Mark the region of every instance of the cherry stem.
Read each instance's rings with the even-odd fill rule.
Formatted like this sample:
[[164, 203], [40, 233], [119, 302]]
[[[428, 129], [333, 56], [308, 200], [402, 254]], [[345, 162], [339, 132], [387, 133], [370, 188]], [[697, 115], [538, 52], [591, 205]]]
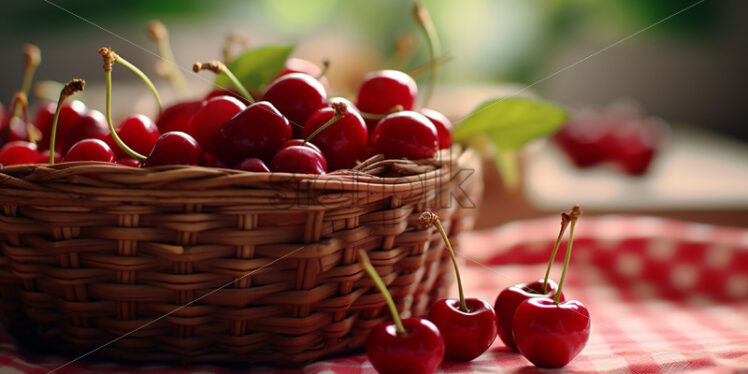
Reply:
[[561, 214], [561, 227], [560, 231], [553, 248], [547, 267], [543, 283], [543, 294], [547, 293], [547, 286], [551, 268], [553, 263], [555, 259], [564, 233], [570, 221], [570, 216], [565, 212]]
[[318, 80], [320, 79], [326, 75], [330, 67], [330, 61], [328, 58], [324, 58], [321, 60], [322, 66], [321, 72], [314, 78]]
[[[23, 120], [26, 127], [27, 135], [29, 142], [37, 145], [37, 139], [40, 138], [40, 133], [38, 130], [29, 120], [28, 102], [27, 97], [25, 93], [21, 91], [15, 93], [11, 101], [10, 108], [14, 108], [14, 112], [17, 111], [19, 106], [23, 115]], [[11, 117], [11, 123], [16, 118], [18, 118], [18, 114]], [[9, 124], [8, 129], [11, 125]]]
[[255, 103], [255, 100], [241, 83], [237, 77], [221, 62], [216, 60], [212, 60], [204, 63], [196, 62], [193, 66], [193, 70], [195, 73], [199, 72], [203, 70], [207, 70], [211, 71], [216, 74], [224, 73], [231, 81], [234, 85], [239, 91], [241, 95], [245, 97], [250, 103]]
[[107, 67], [105, 57], [105, 66], [106, 98], [106, 118], [111, 135], [116, 144], [126, 153], [131, 157], [143, 163], [148, 158], [140, 154], [125, 144], [121, 139], [117, 133], [112, 121], [111, 110], [111, 88], [112, 84], [111, 71], [111, 64]]
[[[413, 15], [417, 23], [421, 28], [425, 35], [427, 40], [432, 61], [436, 60], [437, 56], [441, 56], [441, 44], [433, 22], [428, 11], [420, 2], [415, 2], [413, 9]], [[438, 78], [438, 66], [432, 70], [430, 84], [424, 98], [423, 107], [427, 107], [432, 97]]]
[[236, 30], [229, 33], [225, 35], [222, 51], [223, 60], [224, 64], [229, 64], [233, 59], [231, 55], [231, 49], [233, 44], [239, 44], [242, 49], [247, 49], [251, 45], [249, 36], [241, 31]]
[[582, 213], [581, 208], [576, 204], [569, 213], [571, 222], [569, 230], [569, 237], [566, 252], [562, 274], [559, 283], [558, 287], [557, 292], [554, 299], [554, 304], [557, 305], [559, 304], [561, 293], [562, 295], [562, 287], [564, 284], [567, 271], [571, 256], [573, 241], [573, 236], [576, 223], [578, 218]]
[[331, 107], [333, 108], [335, 112], [333, 117], [305, 138], [302, 144], [303, 147], [306, 143], [311, 141], [315, 136], [329, 127], [345, 116], [346, 116], [348, 112], [348, 108], [346, 103], [341, 101], [331, 103]]
[[184, 95], [188, 93], [188, 86], [185, 78], [178, 67], [170, 44], [168, 31], [164, 24], [157, 20], [153, 20], [148, 23], [147, 29], [149, 36], [156, 42], [160, 52], [162, 60], [168, 64], [167, 74], [172, 86], [180, 95]]
[[[27, 98], [29, 94], [35, 72], [41, 61], [41, 54], [39, 48], [36, 46], [31, 44], [27, 44], [23, 46], [24, 68], [24, 73], [20, 92], [22, 92], [25, 96]], [[21, 113], [21, 109], [17, 107], [14, 107], [12, 116], [16, 117]]]
[[410, 70], [406, 73], [414, 78], [420, 77], [419, 76], [435, 69], [442, 66], [451, 61], [456, 57], [453, 55], [447, 55], [445, 56], [441, 56], [424, 64], [418, 66]]
[[359, 258], [364, 269], [372, 279], [382, 295], [385, 299], [389, 308], [398, 333], [400, 335], [407, 334], [400, 318], [399, 313], [392, 297], [383, 281], [372, 265], [366, 253], [363, 249], [359, 249]]
[[405, 34], [397, 37], [395, 44], [395, 50], [392, 56], [391, 56], [387, 65], [392, 67], [397, 70], [403, 70], [412, 59], [416, 45], [416, 39], [410, 34]]
[[396, 113], [404, 110], [403, 106], [398, 104], [393, 107], [386, 113], [378, 114], [372, 113], [360, 112], [360, 115], [365, 119], [376, 120], [380, 120], [389, 115], [393, 113]]
[[419, 219], [419, 223], [422, 225], [427, 227], [436, 226], [441, 235], [444, 242], [447, 248], [453, 264], [455, 271], [457, 281], [461, 311], [466, 312], [470, 312], [466, 304], [459, 268], [454, 250], [453, 249], [447, 234], [442, 225], [438, 217], [435, 213], [428, 211], [421, 213]]
[[135, 66], [117, 54], [110, 48], [106, 47], [101, 47], [98, 52], [104, 60], [105, 70], [111, 71], [112, 66], [115, 61], [129, 69], [144, 81], [144, 83], [148, 86], [155, 98], [159, 107], [159, 111], [163, 110], [162, 103], [159, 94], [151, 80], [139, 69]]
[[54, 166], [55, 146], [57, 126], [62, 105], [67, 98], [76, 92], [83, 91], [85, 84], [84, 80], [75, 78], [71, 80], [65, 85], [61, 91], [53, 119], [52, 126], [49, 149], [50, 151], [50, 157], [49, 164]]

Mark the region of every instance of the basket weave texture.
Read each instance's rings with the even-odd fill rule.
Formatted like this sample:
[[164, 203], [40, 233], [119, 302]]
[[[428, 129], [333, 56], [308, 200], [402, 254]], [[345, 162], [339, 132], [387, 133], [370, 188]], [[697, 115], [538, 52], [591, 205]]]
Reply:
[[386, 283], [403, 317], [425, 315], [433, 302], [445, 295], [454, 272], [437, 230], [418, 226], [418, 215], [427, 208], [437, 213], [454, 241], [457, 233], [471, 228], [482, 186], [479, 156], [453, 147], [433, 159], [419, 161], [370, 159], [353, 169], [320, 176], [252, 173], [223, 169], [175, 166], [141, 169], [98, 163], [14, 166], [0, 170], [0, 301], [5, 322], [11, 330], [26, 330], [39, 344], [77, 355], [110, 343], [95, 352], [96, 356], [128, 361], [213, 362], [266, 363], [284, 365], [301, 363], [362, 347], [371, 328], [389, 317], [384, 300], [358, 262], [357, 253], [363, 248]]

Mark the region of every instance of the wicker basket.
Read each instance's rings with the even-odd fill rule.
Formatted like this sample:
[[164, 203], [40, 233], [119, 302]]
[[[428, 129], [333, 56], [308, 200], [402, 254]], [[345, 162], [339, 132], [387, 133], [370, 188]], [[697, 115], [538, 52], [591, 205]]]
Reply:
[[98, 163], [16, 166], [0, 170], [0, 244], [0, 294], [6, 326], [30, 330], [38, 343], [76, 355], [112, 342], [94, 353], [98, 356], [127, 361], [301, 363], [361, 347], [371, 327], [389, 317], [383, 299], [357, 262], [357, 251], [364, 248], [388, 286], [403, 316], [423, 316], [436, 299], [444, 296], [452, 279], [452, 268], [437, 231], [416, 226], [418, 214], [425, 209], [435, 210], [452, 236], [472, 226], [475, 210], [469, 205], [481, 196], [480, 159], [474, 152], [451, 148], [435, 158], [418, 162], [372, 158], [353, 169], [312, 178], [308, 175], [265, 174], [199, 167], [165, 167], [141, 169]]

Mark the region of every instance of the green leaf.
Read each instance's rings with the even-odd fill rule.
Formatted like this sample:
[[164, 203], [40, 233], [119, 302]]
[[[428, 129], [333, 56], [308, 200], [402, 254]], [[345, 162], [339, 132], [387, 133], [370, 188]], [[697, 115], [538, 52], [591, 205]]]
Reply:
[[526, 98], [497, 98], [485, 102], [480, 105], [461, 122], [454, 134], [456, 140], [463, 142], [477, 136], [483, 136], [491, 140], [500, 151], [509, 151], [518, 149], [531, 140], [549, 135], [566, 122], [569, 114], [561, 107], [548, 101]]
[[[275, 45], [252, 49], [245, 52], [228, 64], [228, 67], [245, 87], [249, 92], [260, 92], [269, 81], [282, 71], [286, 61], [293, 50], [293, 46], [285, 46]], [[221, 74], [216, 77], [215, 86], [229, 88], [234, 86], [225, 74]]]

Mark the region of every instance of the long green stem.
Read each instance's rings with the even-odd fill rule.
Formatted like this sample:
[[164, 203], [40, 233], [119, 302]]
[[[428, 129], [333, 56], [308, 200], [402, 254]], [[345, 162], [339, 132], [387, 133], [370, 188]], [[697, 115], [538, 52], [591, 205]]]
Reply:
[[392, 315], [393, 320], [396, 326], [397, 333], [401, 335], [407, 333], [400, 318], [399, 313], [393, 300], [385, 284], [372, 265], [365, 251], [361, 249], [359, 252], [360, 261], [365, 270], [372, 279], [382, 295], [385, 299]]
[[421, 75], [442, 66], [451, 61], [456, 57], [452, 55], [447, 55], [445, 56], [439, 57], [424, 64], [418, 66], [406, 72], [409, 75], [415, 79]]
[[564, 233], [569, 223], [570, 218], [568, 214], [562, 212], [561, 216], [562, 218], [560, 231], [553, 248], [547, 267], [543, 283], [543, 294], [547, 293], [547, 286], [551, 268], [556, 256]]
[[[414, 17], [424, 33], [428, 42], [431, 59], [432, 61], [436, 60], [437, 56], [441, 56], [441, 44], [433, 22], [426, 8], [420, 3], [415, 3], [413, 10], [414, 14]], [[427, 92], [424, 98], [423, 107], [427, 107], [433, 95], [434, 90], [438, 80], [439, 72], [438, 66], [432, 70], [430, 84]]]
[[250, 103], [255, 103], [254, 99], [235, 75], [221, 62], [216, 60], [212, 60], [204, 63], [196, 62], [193, 66], [193, 71], [197, 73], [202, 70], [209, 70], [217, 74], [224, 73], [231, 81], [235, 87], [239, 90], [240, 94], [246, 98]]
[[141, 78], [149, 88], [154, 96], [156, 100], [160, 110], [164, 110], [162, 104], [160, 97], [156, 88], [152, 82], [142, 71], [132, 64], [123, 58], [121, 56], [117, 55], [115, 62], [119, 63], [129, 69]]
[[73, 79], [65, 85], [61, 91], [53, 119], [52, 128], [50, 139], [50, 157], [49, 164], [54, 166], [55, 146], [57, 126], [62, 105], [67, 98], [77, 91], [82, 91], [85, 86], [85, 81], [81, 79]]
[[444, 241], [450, 255], [455, 271], [457, 281], [461, 311], [465, 312], [469, 312], [466, 304], [459, 268], [457, 261], [456, 256], [446, 233], [438, 217], [436, 217], [434, 223], [441, 235]]
[[302, 144], [302, 146], [309, 142], [318, 134], [326, 129], [339, 120], [347, 114], [347, 106], [343, 101], [331, 103], [331, 105], [335, 111], [334, 116], [329, 120], [305, 138]]
[[140, 154], [125, 144], [121, 139], [117, 133], [112, 121], [111, 110], [111, 85], [112, 87], [111, 69], [105, 71], [106, 93], [106, 117], [110, 132], [114, 141], [122, 150], [133, 158], [143, 163], [147, 158], [147, 157]]
[[566, 275], [570, 261], [573, 243], [573, 237], [574, 231], [578, 216], [582, 214], [579, 206], [574, 206], [570, 214], [571, 220], [569, 237], [566, 252], [562, 274], [559, 283], [557, 292], [554, 299], [554, 304], [558, 305], [562, 292], [562, 288], [564, 284]]

